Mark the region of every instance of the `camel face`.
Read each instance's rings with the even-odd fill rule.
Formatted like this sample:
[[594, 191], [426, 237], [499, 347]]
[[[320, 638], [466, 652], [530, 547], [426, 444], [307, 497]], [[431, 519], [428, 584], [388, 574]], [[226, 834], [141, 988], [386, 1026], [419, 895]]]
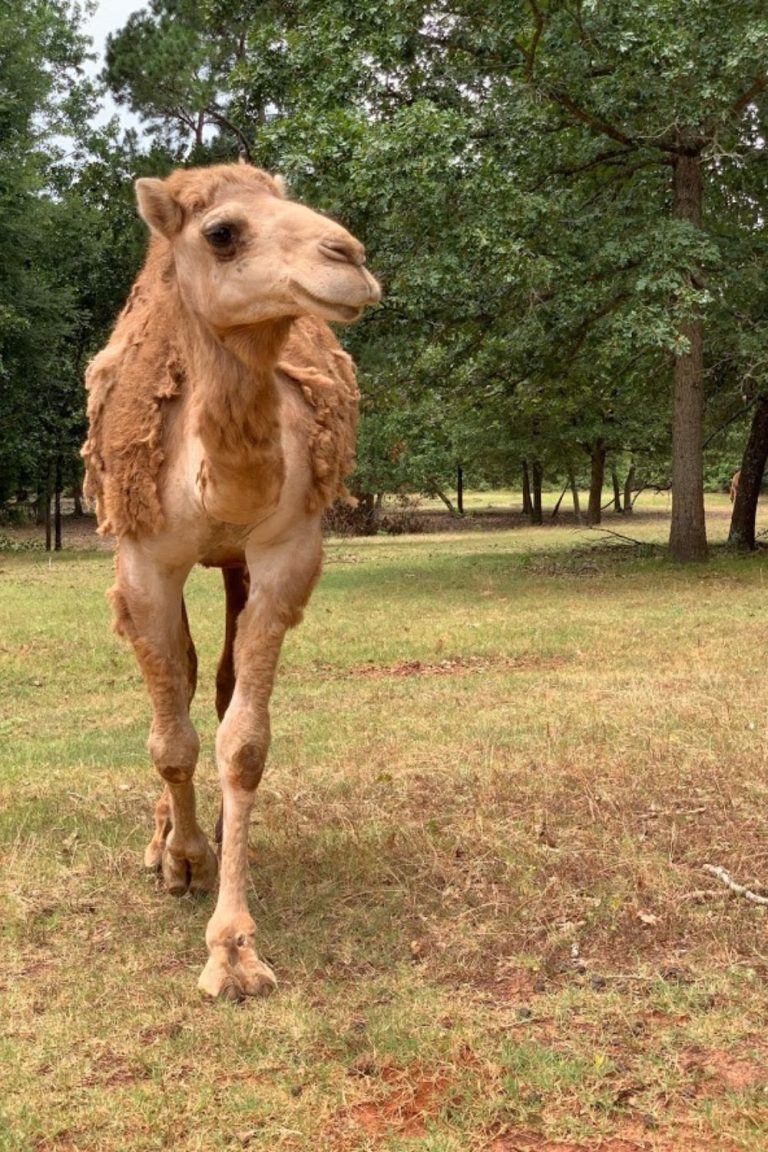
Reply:
[[341, 226], [303, 206], [283, 199], [277, 184], [272, 191], [258, 172], [259, 180], [248, 180], [248, 168], [242, 168], [243, 182], [225, 184], [217, 190], [212, 202], [189, 211], [165, 181], [141, 180], [136, 183], [139, 206], [144, 219], [171, 242], [180, 293], [189, 307], [219, 332], [282, 318], [309, 314], [328, 321], [350, 323], [358, 319], [364, 308], [379, 301], [380, 287], [365, 267], [365, 248]]

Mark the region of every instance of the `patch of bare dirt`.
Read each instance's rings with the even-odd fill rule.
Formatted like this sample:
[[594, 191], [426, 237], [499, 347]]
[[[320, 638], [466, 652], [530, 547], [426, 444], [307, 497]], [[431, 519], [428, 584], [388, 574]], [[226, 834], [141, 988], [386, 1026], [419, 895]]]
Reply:
[[147, 1075], [145, 1070], [107, 1047], [92, 1060], [89, 1070], [81, 1082], [83, 1087], [93, 1088], [97, 1087], [102, 1088], [117, 1087], [131, 1084]]
[[768, 1070], [765, 1062], [738, 1056], [724, 1050], [715, 1049], [689, 1052], [681, 1056], [681, 1064], [692, 1077], [710, 1097], [719, 1089], [732, 1092], [743, 1092], [761, 1085], [768, 1083]]
[[576, 1144], [569, 1142], [553, 1141], [531, 1134], [520, 1133], [508, 1135], [494, 1140], [484, 1152], [584, 1152], [588, 1149], [599, 1148], [601, 1152], [637, 1152], [643, 1145], [632, 1142], [610, 1139], [597, 1145]]
[[[417, 509], [411, 513], [411, 518], [418, 520], [418, 530], [423, 533], [474, 531], [498, 531], [514, 529], [529, 529], [531, 525], [530, 517], [519, 510], [492, 508], [470, 511], [462, 516], [438, 509]], [[604, 509], [602, 521], [622, 526], [624, 531], [633, 524], [653, 522], [669, 518], [669, 511], [662, 509], [634, 510], [631, 518]], [[549, 509], [545, 510], [543, 524], [539, 526], [540, 530], [565, 526], [584, 527], [583, 520], [578, 522], [572, 510], [561, 508], [555, 518]], [[730, 510], [717, 511], [721, 517], [730, 516]], [[395, 513], [389, 519], [396, 519]]]
[[522, 671], [552, 669], [563, 666], [566, 662], [565, 657], [509, 657], [499, 656], [453, 656], [434, 662], [415, 660], [403, 661], [390, 665], [381, 665], [369, 663], [351, 669], [346, 675], [353, 677], [384, 678], [401, 678], [435, 676], [450, 676], [498, 671], [499, 670]]
[[723, 1085], [729, 1091], [741, 1092], [766, 1083], [768, 1076], [765, 1066], [754, 1061], [734, 1059], [730, 1054], [721, 1052], [711, 1052], [704, 1067], [707, 1072]]
[[483, 1152], [735, 1152], [735, 1144], [720, 1136], [704, 1137], [699, 1133], [694, 1134], [680, 1128], [666, 1133], [650, 1131], [640, 1122], [633, 1122], [623, 1126], [618, 1135], [598, 1139], [587, 1143], [551, 1140], [539, 1134], [524, 1131], [508, 1133], [491, 1141]]
[[[335, 1119], [339, 1135], [363, 1132], [370, 1138], [398, 1135], [404, 1138], [417, 1139], [427, 1135], [427, 1121], [436, 1116], [449, 1091], [450, 1079], [446, 1073], [438, 1070], [429, 1072], [422, 1069], [385, 1067], [378, 1069], [372, 1067], [363, 1071], [381, 1090], [370, 1098], [349, 1106]], [[352, 1069], [352, 1074], [361, 1075], [360, 1068]]]

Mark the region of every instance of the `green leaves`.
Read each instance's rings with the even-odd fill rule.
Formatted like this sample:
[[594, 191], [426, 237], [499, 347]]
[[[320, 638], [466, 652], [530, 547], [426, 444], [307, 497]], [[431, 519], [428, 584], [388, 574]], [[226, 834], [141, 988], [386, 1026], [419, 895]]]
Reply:
[[[36, 489], [47, 475], [49, 459], [65, 460], [72, 475], [84, 426], [83, 372], [86, 360], [113, 321], [136, 266], [136, 256], [126, 260], [134, 215], [119, 211], [130, 194], [131, 163], [117, 163], [115, 140], [90, 128], [88, 120], [93, 111], [93, 86], [83, 80], [81, 69], [87, 42], [77, 27], [80, 13], [62, 0], [5, 7], [0, 15], [0, 38], [4, 47], [0, 108], [0, 448], [0, 500], [13, 493], [18, 486]], [[81, 145], [94, 151], [93, 166], [83, 165]]]
[[[336, 216], [366, 241], [370, 264], [385, 285], [383, 305], [343, 337], [359, 361], [365, 397], [360, 468], [394, 485], [426, 483], [427, 474], [449, 477], [458, 456], [479, 475], [514, 476], [522, 454], [559, 468], [600, 437], [615, 451], [653, 452], [667, 462], [672, 366], [689, 347], [682, 327], [693, 320], [705, 324], [708, 369], [702, 382], [715, 426], [735, 397], [767, 380], [765, 244], [768, 23], [762, 0], [741, 0], [719, 9], [706, 0], [603, 0], [599, 3], [448, 0], [154, 0], [110, 40], [106, 75], [115, 95], [143, 117], [154, 142], [150, 156], [92, 134], [77, 172], [50, 170], [19, 107], [44, 108], [48, 124], [68, 115], [83, 123], [91, 95], [81, 86], [58, 88], [54, 69], [27, 68], [26, 39], [35, 20], [45, 30], [50, 10], [60, 14], [39, 42], [40, 59], [76, 60], [79, 42], [66, 8], [33, 3], [22, 16], [1, 16], [9, 32], [8, 68], [20, 95], [8, 107], [0, 97], [0, 126], [14, 176], [0, 185], [6, 251], [39, 250], [24, 206], [49, 181], [72, 207], [69, 220], [45, 224], [64, 230], [68, 282], [51, 267], [22, 292], [23, 260], [0, 272], [0, 331], [9, 334], [2, 364], [40, 319], [45, 295], [59, 300], [78, 347], [102, 329], [122, 290], [120, 268], [130, 278], [141, 247], [128, 188], [138, 168], [159, 175], [175, 162], [230, 158], [246, 147], [254, 163], [284, 173], [294, 195]], [[703, 185], [703, 220], [674, 206], [674, 170], [680, 156], [697, 157]], [[392, 463], [391, 451], [406, 435], [409, 447]]]

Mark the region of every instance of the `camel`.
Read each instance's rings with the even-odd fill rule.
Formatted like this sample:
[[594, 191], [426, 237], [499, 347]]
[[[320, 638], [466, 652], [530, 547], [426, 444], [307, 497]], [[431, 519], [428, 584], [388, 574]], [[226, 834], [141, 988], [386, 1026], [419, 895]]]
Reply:
[[[284, 632], [298, 623], [321, 570], [321, 514], [333, 500], [348, 498], [343, 479], [352, 469], [358, 397], [354, 367], [327, 322], [351, 323], [380, 298], [380, 287], [366, 268], [364, 246], [340, 225], [287, 198], [281, 180], [246, 164], [174, 171], [167, 179], [137, 179], [138, 210], [151, 231], [148, 255], [110, 339], [87, 370], [89, 433], [84, 449], [87, 497], [95, 501], [100, 533], [116, 536], [115, 584], [109, 593], [115, 631], [132, 644], [152, 702], [149, 754], [164, 783], [144, 864], [160, 871], [170, 894], [213, 890], [219, 875], [218, 899], [206, 930], [208, 956], [198, 984], [207, 995], [235, 1000], [272, 991], [276, 976], [258, 954], [247, 899], [248, 831], [251, 811], [270, 742], [269, 702]], [[193, 778], [200, 743], [189, 716], [198, 667], [183, 597], [184, 583], [196, 562], [222, 569], [226, 602], [224, 646], [216, 677], [216, 757], [222, 795], [219, 860], [197, 821]]]
[[730, 503], [734, 503], [738, 492], [741, 474], [741, 470], [738, 470], [733, 474], [730, 485]]

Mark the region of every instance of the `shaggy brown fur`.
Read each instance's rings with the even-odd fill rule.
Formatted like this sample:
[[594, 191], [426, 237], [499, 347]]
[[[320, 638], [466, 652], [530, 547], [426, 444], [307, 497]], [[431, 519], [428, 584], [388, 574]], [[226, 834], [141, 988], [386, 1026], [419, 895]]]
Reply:
[[152, 286], [158, 278], [168, 280], [168, 255], [154, 248], [119, 318], [111, 341], [92, 362], [87, 372], [89, 435], [82, 452], [85, 462], [85, 497], [95, 500], [100, 533], [120, 536], [127, 532], [154, 531], [162, 527], [163, 519], [158, 493], [165, 452], [164, 444], [167, 419], [173, 401], [180, 397], [187, 382], [183, 358], [171, 337], [174, 318], [167, 293], [158, 295]]
[[337, 500], [351, 500], [343, 480], [354, 470], [355, 441], [359, 396], [354, 365], [349, 355], [343, 351], [328, 326], [312, 317], [303, 317], [295, 322], [279, 363], [279, 370], [298, 384], [312, 411], [308, 442], [311, 458], [314, 486], [307, 499], [307, 511], [314, 511], [326, 507]]
[[[172, 334], [179, 329], [169, 293], [157, 294], [152, 285], [169, 282], [168, 254], [154, 248], [119, 318], [110, 344], [94, 359], [87, 372], [89, 435], [82, 452], [86, 464], [85, 496], [95, 502], [100, 533], [121, 536], [126, 533], [162, 531], [164, 523], [159, 494], [162, 489], [166, 437], [176, 401], [191, 387], [184, 353]], [[307, 446], [315, 485], [307, 498], [307, 511], [314, 511], [350, 497], [343, 480], [353, 471], [359, 395], [354, 365], [326, 323], [307, 315], [293, 320], [277, 368], [299, 388], [309, 406]], [[223, 421], [214, 424], [220, 439], [235, 432], [234, 451], [239, 460], [248, 414], [232, 412], [232, 397], [227, 397], [229, 408]], [[272, 466], [277, 463], [276, 413], [267, 423], [263, 409], [249, 414], [260, 426], [251, 439], [263, 443]]]

